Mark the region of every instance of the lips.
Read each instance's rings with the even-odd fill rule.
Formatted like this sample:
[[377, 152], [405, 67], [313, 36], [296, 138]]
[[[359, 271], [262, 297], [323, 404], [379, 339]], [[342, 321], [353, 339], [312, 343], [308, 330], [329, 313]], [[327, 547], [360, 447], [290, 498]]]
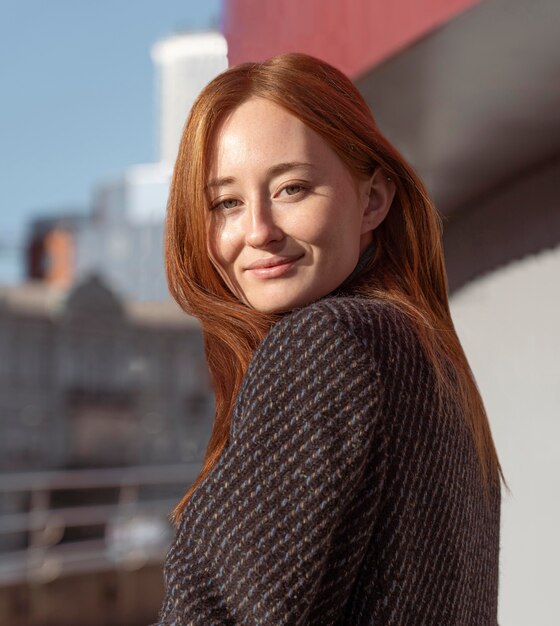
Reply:
[[303, 253], [302, 255], [286, 257], [275, 256], [257, 260], [245, 268], [248, 274], [259, 280], [266, 280], [279, 278], [290, 273], [292, 269], [296, 264], [299, 259], [303, 258]]
[[290, 264], [299, 259], [304, 255], [296, 255], [288, 257], [275, 256], [269, 257], [262, 259], [260, 259], [252, 263], [245, 267], [245, 270], [254, 270], [263, 269]]

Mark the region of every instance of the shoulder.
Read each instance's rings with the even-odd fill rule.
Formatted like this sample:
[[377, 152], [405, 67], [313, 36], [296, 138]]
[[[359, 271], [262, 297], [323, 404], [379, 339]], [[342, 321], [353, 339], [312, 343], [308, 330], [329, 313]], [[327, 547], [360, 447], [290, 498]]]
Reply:
[[257, 350], [257, 354], [292, 348], [320, 354], [326, 342], [337, 345], [355, 344], [359, 346], [371, 348], [373, 352], [379, 356], [385, 351], [395, 349], [395, 344], [402, 346], [415, 342], [415, 335], [410, 318], [393, 303], [381, 299], [352, 296], [327, 296], [304, 307], [291, 311], [273, 326]]
[[293, 310], [274, 324], [254, 353], [242, 387], [255, 384], [255, 380], [269, 381], [274, 378], [295, 383], [311, 376], [323, 378], [323, 373], [331, 373], [335, 370], [372, 372], [386, 369], [397, 375], [400, 364], [416, 353], [417, 342], [408, 317], [392, 303], [378, 299], [338, 295], [325, 297], [306, 306]]
[[[247, 370], [234, 407], [232, 434], [236, 436], [245, 425], [277, 418], [281, 414], [286, 416], [285, 424], [309, 415], [321, 416], [336, 430], [339, 419], [332, 416], [345, 416], [350, 408], [355, 416], [372, 416], [383, 392], [383, 385], [375, 353], [368, 346], [369, 341], [361, 331], [360, 324], [368, 325], [366, 319], [371, 304], [337, 298], [325, 298], [287, 314], [274, 325], [256, 350]], [[384, 316], [382, 312], [372, 313], [374, 318]]]
[[316, 410], [343, 415], [351, 404], [357, 414], [371, 413], [384, 391], [385, 379], [401, 379], [409, 361], [414, 358], [414, 351], [408, 347], [413, 337], [404, 313], [391, 303], [377, 299], [338, 295], [329, 296], [287, 314], [274, 325], [254, 353], [243, 380], [234, 408], [232, 432], [234, 436], [251, 415], [259, 414], [266, 419], [282, 410], [307, 413]]

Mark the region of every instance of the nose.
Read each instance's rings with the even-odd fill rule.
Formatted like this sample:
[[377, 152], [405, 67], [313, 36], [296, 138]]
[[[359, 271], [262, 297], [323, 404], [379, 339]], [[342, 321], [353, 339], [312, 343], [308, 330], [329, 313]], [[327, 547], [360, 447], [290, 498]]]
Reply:
[[275, 219], [270, 201], [263, 198], [252, 201], [246, 214], [245, 233], [246, 244], [252, 247], [260, 248], [275, 241], [279, 241], [284, 237], [284, 233], [282, 229]]

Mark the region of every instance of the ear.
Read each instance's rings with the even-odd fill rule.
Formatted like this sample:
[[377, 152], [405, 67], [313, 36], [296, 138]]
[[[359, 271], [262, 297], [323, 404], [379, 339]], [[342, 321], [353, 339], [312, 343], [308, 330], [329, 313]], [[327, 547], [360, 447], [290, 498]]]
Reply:
[[362, 235], [374, 230], [385, 218], [392, 204], [396, 191], [396, 186], [394, 182], [390, 180], [380, 166], [378, 166], [371, 177], [361, 183], [360, 196], [363, 201], [363, 209], [361, 231]]

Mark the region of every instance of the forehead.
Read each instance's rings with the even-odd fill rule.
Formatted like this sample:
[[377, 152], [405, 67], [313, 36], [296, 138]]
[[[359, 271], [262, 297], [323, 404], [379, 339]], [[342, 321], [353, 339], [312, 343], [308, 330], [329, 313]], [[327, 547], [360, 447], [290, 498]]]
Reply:
[[252, 98], [242, 104], [226, 117], [216, 130], [212, 144], [209, 176], [234, 175], [234, 170], [250, 167], [269, 167], [275, 163], [299, 161], [311, 161], [317, 165], [333, 163], [339, 158], [321, 136], [284, 108], [264, 98]]

